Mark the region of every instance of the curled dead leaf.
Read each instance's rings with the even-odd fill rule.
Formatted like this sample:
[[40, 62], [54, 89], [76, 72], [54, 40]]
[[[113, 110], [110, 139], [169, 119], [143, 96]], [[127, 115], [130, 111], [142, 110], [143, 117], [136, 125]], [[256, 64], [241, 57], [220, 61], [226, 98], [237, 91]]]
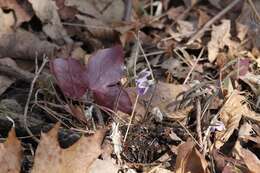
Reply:
[[16, 32], [12, 32], [0, 33], [0, 57], [8, 57], [25, 59], [30, 60], [34, 60], [37, 54], [39, 59], [42, 59], [44, 54], [45, 55], [50, 57], [58, 47], [58, 46], [54, 44], [47, 41], [43, 41], [41, 40], [35, 35], [27, 31], [20, 29], [16, 30]]
[[255, 112], [251, 111], [249, 108], [247, 102], [246, 104], [246, 99], [238, 90], [234, 90], [231, 94], [222, 108], [220, 112], [220, 119], [224, 124], [226, 128], [226, 130], [225, 131], [217, 132], [217, 139], [215, 142], [215, 146], [219, 149], [229, 138], [232, 134], [234, 130], [238, 128], [240, 120], [241, 120], [242, 116], [250, 118], [255, 120], [259, 119], [259, 116], [256, 116]]
[[235, 149], [237, 153], [238, 153], [242, 160], [243, 160], [250, 171], [250, 173], [258, 173], [260, 169], [260, 161], [256, 155], [252, 152], [250, 150], [243, 148], [240, 144], [238, 140], [235, 145]]
[[[21, 23], [30, 20], [32, 16], [33, 15], [29, 14], [29, 8], [27, 3], [29, 2], [25, 1], [11, 0], [5, 1], [7, 0], [0, 0], [0, 7], [4, 9], [10, 9], [14, 10], [16, 21], [16, 26], [20, 26]], [[28, 8], [28, 9], [26, 8], [27, 6]]]
[[178, 149], [178, 153], [176, 163], [176, 173], [188, 173], [186, 172], [193, 173], [209, 173], [208, 167], [208, 163], [207, 162], [200, 152], [196, 149], [192, 141], [188, 141], [188, 142], [181, 144]]
[[55, 2], [56, 1], [48, 0], [43, 1], [39, 0], [29, 0], [29, 1], [32, 5], [34, 11], [37, 16], [42, 22], [44, 26], [43, 25], [43, 30], [45, 33], [47, 35], [54, 40], [58, 41], [63, 40], [64, 40], [69, 43], [69, 42], [73, 41], [67, 36], [67, 33], [65, 29], [64, 29], [57, 11], [58, 9]]
[[221, 24], [217, 26], [213, 26], [211, 34], [211, 39], [208, 44], [207, 46], [208, 48], [208, 58], [210, 62], [211, 62], [215, 61], [216, 57], [217, 57], [220, 50], [224, 48], [224, 46], [228, 46], [229, 48], [229, 52], [234, 53], [234, 50], [237, 49], [238, 45], [239, 44], [235, 42], [230, 39], [231, 36], [230, 31], [231, 27], [231, 23], [230, 20], [222, 20], [222, 24]]

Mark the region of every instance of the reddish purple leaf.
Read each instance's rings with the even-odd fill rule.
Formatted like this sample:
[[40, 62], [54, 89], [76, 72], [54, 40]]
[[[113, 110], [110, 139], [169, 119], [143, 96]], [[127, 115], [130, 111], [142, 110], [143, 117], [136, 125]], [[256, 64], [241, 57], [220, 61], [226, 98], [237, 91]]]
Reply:
[[115, 47], [104, 49], [98, 51], [93, 55], [91, 56], [87, 65], [87, 68], [85, 72], [85, 76], [88, 83], [89, 88], [93, 90], [99, 89], [100, 88], [109, 86], [114, 85], [118, 83], [122, 77], [123, 73], [123, 50], [121, 46], [115, 46]]
[[124, 112], [130, 113], [132, 105], [129, 96], [123, 89], [120, 94], [120, 87], [118, 84], [123, 74], [123, 50], [121, 46], [113, 46], [115, 47], [100, 50], [90, 58], [87, 66], [87, 70], [85, 72], [85, 80], [89, 88], [93, 91], [95, 100], [100, 105], [113, 109], [118, 96], [121, 95], [118, 99], [118, 109]]
[[60, 58], [51, 61], [50, 65], [52, 72], [56, 78], [59, 86], [65, 95], [73, 99], [77, 99], [83, 96], [87, 88], [91, 90], [93, 93], [95, 101], [100, 105], [113, 109], [117, 100], [117, 108], [122, 111], [127, 113], [131, 113], [132, 105], [130, 99], [127, 93], [120, 87], [119, 82], [122, 77], [123, 73], [123, 50], [121, 46], [116, 46], [114, 47], [100, 50], [93, 55], [89, 60], [86, 68], [76, 60], [71, 58], [64, 59]]
[[80, 62], [72, 58], [59, 58], [52, 60], [50, 63], [50, 67], [51, 71], [56, 78], [58, 84], [60, 88], [64, 94], [65, 95], [73, 99], [78, 99], [84, 95], [87, 89], [87, 85], [83, 82], [83, 75], [85, 70], [84, 66], [80, 64]]

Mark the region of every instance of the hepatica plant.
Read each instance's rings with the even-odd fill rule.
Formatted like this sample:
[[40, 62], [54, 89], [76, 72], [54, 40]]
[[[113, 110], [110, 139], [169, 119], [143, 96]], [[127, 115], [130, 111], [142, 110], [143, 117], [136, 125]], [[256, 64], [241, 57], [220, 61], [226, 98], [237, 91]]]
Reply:
[[87, 65], [82, 65], [78, 60], [71, 58], [56, 58], [50, 62], [50, 68], [52, 73], [55, 77], [58, 85], [66, 97], [76, 100], [81, 98], [85, 94], [88, 89], [93, 92], [94, 99], [97, 104], [113, 109], [117, 101], [117, 108], [121, 111], [127, 113], [131, 113], [132, 105], [130, 99], [127, 93], [120, 85], [120, 80], [123, 75], [123, 51], [122, 47], [118, 45], [111, 48], [103, 49], [98, 51], [93, 55], [90, 58]]

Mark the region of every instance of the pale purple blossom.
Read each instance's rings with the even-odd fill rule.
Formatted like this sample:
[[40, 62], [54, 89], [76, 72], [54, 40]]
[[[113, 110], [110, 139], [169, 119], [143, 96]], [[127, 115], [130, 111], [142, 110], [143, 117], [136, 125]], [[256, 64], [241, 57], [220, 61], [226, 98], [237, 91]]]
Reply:
[[154, 84], [154, 80], [148, 78], [151, 78], [151, 72], [146, 69], [145, 69], [141, 71], [138, 75], [136, 79], [136, 81], [137, 91], [139, 95], [145, 95], [145, 94], [148, 90], [151, 85]]

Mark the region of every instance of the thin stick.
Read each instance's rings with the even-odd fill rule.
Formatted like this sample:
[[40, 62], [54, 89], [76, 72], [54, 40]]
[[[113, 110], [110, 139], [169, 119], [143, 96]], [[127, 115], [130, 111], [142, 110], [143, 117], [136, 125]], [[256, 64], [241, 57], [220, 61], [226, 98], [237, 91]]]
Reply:
[[150, 64], [147, 57], [141, 44], [138, 37], [135, 35], [134, 35], [136, 38], [138, 42], [137, 42], [142, 53], [144, 57], [148, 67], [151, 73], [151, 76], [154, 81], [155, 81], [154, 75]]
[[193, 140], [201, 149], [202, 147], [199, 143], [193, 136], [185, 126], [178, 120], [177, 121], [183, 128]]
[[[23, 113], [24, 118], [24, 122], [25, 128], [28, 134], [38, 143], [39, 143], [39, 139], [35, 137], [31, 131], [28, 127], [27, 121], [27, 117], [29, 105], [31, 98], [33, 90], [35, 84], [37, 79], [39, 76], [45, 65], [48, 61], [48, 59], [49, 58], [45, 57], [44, 56], [43, 61], [38, 71], [38, 67], [36, 67], [35, 74], [35, 75], [31, 83], [29, 92], [28, 96], [24, 110], [24, 115]], [[36, 66], [39, 66], [37, 65], [38, 61], [37, 63], [37, 57], [36, 60]]]
[[124, 141], [123, 141], [125, 144], [127, 137], [128, 133], [130, 128], [130, 126], [133, 120], [135, 110], [138, 102], [139, 96], [139, 94], [138, 94], [135, 100], [135, 101], [132, 113], [131, 112], [131, 117], [129, 122], [127, 128], [124, 138]]
[[76, 23], [62, 22], [63, 25], [72, 26], [79, 27], [90, 28], [97, 29], [112, 30], [112, 28], [110, 27], [98, 25], [90, 25], [84, 24]]
[[187, 43], [188, 45], [192, 43], [202, 35], [205, 31], [206, 30], [219, 19], [235, 6], [240, 0], [235, 0], [232, 2], [225, 8], [221, 11], [215, 16], [204, 25], [196, 34], [191, 37]]
[[253, 0], [248, 0], [248, 1], [250, 5], [253, 10], [253, 12], [254, 12], [258, 19], [259, 21], [260, 19], [260, 15], [257, 10], [253, 2], [251, 1]]
[[201, 105], [200, 100], [198, 97], [196, 100], [196, 117], [197, 123], [196, 130], [198, 135], [198, 139], [201, 146], [202, 146], [202, 141], [203, 143], [202, 138], [201, 123]]
[[204, 50], [204, 48], [203, 48], [200, 53], [197, 59], [190, 70], [184, 82], [182, 83], [185, 84], [186, 84], [189, 78], [189, 77], [193, 71], [197, 64], [201, 58]]

